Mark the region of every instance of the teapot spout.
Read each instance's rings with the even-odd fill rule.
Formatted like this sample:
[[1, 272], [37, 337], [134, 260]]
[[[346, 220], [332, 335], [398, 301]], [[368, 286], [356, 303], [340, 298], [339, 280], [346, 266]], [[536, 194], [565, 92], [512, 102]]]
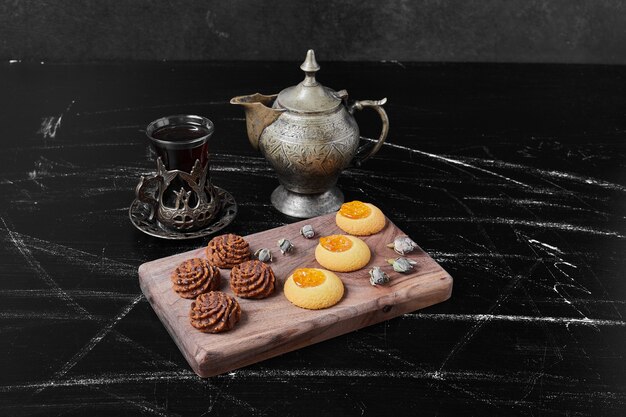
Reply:
[[250, 142], [254, 149], [258, 150], [260, 137], [264, 129], [275, 121], [286, 109], [275, 109], [270, 106], [276, 98], [278, 94], [270, 95], [256, 94], [235, 97], [230, 100], [230, 104], [240, 105], [244, 107], [246, 118], [247, 133]]

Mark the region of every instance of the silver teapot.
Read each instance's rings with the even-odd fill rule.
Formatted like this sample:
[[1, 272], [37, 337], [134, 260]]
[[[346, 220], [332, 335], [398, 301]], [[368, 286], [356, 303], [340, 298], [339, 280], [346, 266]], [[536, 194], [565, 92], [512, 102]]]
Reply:
[[[378, 151], [385, 141], [389, 126], [388, 116], [382, 107], [386, 102], [386, 98], [378, 101], [367, 100], [348, 103], [348, 94], [345, 90], [335, 91], [320, 84], [314, 74], [320, 69], [313, 50], [309, 50], [305, 60], [300, 67], [305, 73], [304, 81], [295, 86], [289, 87], [274, 95], [255, 94], [235, 97], [229, 102], [244, 107], [249, 141], [253, 147], [261, 152], [278, 174], [280, 186], [273, 191], [271, 198], [272, 203], [281, 213], [300, 218], [309, 218], [338, 210], [344, 200], [343, 193], [337, 188], [336, 183], [341, 171], [351, 165], [359, 166]], [[360, 137], [358, 127], [352, 112], [370, 107], [377, 111], [382, 120], [382, 131], [375, 145], [365, 152], [359, 148]]]

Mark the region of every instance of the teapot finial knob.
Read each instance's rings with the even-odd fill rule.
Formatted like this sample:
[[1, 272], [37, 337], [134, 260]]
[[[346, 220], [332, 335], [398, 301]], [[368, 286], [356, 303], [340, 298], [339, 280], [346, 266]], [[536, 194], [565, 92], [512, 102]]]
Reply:
[[306, 75], [303, 84], [306, 86], [314, 86], [318, 84], [315, 78], [315, 74], [320, 68], [320, 67], [315, 58], [315, 54], [313, 49], [309, 49], [306, 56], [305, 61], [301, 64], [300, 68], [304, 71]]

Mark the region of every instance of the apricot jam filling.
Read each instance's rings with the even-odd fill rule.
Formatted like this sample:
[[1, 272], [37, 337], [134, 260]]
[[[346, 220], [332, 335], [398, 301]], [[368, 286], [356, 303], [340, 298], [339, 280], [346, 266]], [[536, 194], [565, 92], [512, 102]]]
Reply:
[[371, 208], [364, 203], [360, 201], [351, 201], [353, 202], [343, 203], [339, 211], [342, 216], [352, 219], [360, 219], [368, 217], [371, 213]]
[[334, 252], [342, 252], [346, 251], [351, 248], [353, 244], [351, 240], [344, 235], [329, 235], [331, 236], [321, 237], [320, 239], [320, 243], [323, 247], [329, 251]]
[[303, 288], [309, 287], [313, 287], [321, 285], [326, 279], [326, 277], [324, 273], [314, 268], [302, 268], [296, 270], [293, 274], [293, 279], [296, 285]]

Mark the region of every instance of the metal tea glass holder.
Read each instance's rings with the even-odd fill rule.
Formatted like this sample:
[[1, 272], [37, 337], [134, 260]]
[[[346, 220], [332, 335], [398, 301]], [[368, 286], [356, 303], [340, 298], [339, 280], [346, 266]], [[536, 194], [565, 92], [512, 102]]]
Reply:
[[[213, 132], [213, 123], [204, 117], [189, 115], [176, 115], [159, 119], [149, 124], [146, 132], [159, 156], [156, 160], [156, 172], [150, 175], [142, 176], [135, 190], [136, 197], [128, 211], [132, 224], [143, 232], [153, 236], [168, 239], [190, 239], [204, 236], [214, 233], [228, 225], [237, 214], [237, 205], [232, 195], [225, 190], [213, 185], [210, 179], [207, 143]], [[154, 132], [161, 128], [175, 128], [182, 125], [186, 127], [195, 126], [205, 129], [206, 133], [188, 140], [166, 141], [155, 137]], [[172, 166], [186, 169], [168, 169], [163, 158]], [[180, 159], [192, 154], [200, 157], [193, 159]], [[189, 172], [190, 161], [195, 161]]]
[[230, 224], [237, 214], [237, 203], [229, 192], [219, 187], [215, 186], [207, 179], [208, 163], [200, 169], [198, 159], [190, 173], [177, 170], [166, 170], [160, 158], [157, 158], [157, 170], [155, 174], [150, 176], [142, 176], [136, 188], [136, 198], [131, 205], [129, 212], [130, 219], [134, 226], [143, 232], [153, 236], [168, 239], [191, 239], [205, 236], [215, 233]]
[[[204, 227], [213, 219], [220, 209], [220, 202], [216, 195], [215, 188], [206, 178], [208, 163], [200, 169], [200, 161], [197, 159], [192, 170], [189, 174], [178, 170], [166, 170], [160, 157], [157, 160], [157, 174], [150, 177], [142, 177], [136, 189], [136, 195], [139, 201], [146, 203], [151, 209], [150, 219], [156, 218], [164, 227], [183, 232]], [[180, 185], [180, 190], [175, 189], [178, 185]]]

